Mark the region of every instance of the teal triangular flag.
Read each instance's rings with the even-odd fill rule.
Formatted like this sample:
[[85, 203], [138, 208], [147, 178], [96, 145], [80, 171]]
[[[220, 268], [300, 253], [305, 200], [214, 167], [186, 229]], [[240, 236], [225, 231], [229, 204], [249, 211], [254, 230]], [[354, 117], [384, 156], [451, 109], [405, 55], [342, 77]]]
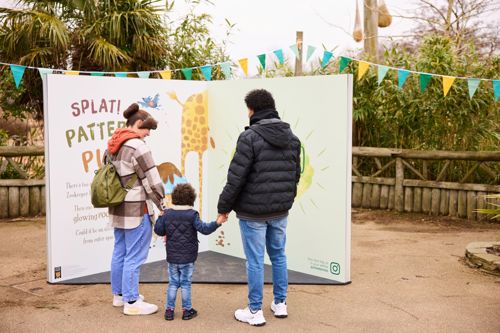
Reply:
[[127, 77], [128, 72], [116, 72], [114, 73], [115, 77]]
[[187, 80], [191, 80], [192, 76], [192, 68], [182, 68], [181, 70], [183, 74], [186, 79]]
[[277, 50], [273, 51], [274, 53], [278, 59], [280, 64], [284, 64], [284, 60], [283, 53], [282, 49]]
[[500, 80], [493, 80], [492, 82], [493, 86], [495, 101], [499, 99], [500, 95]]
[[23, 77], [26, 66], [16, 65], [11, 64], [10, 66], [12, 74], [13, 75], [16, 87], [17, 88], [18, 88]]
[[43, 80], [44, 75], [47, 74], [51, 74], [53, 73], [53, 69], [43, 68], [38, 68], [39, 73]]
[[325, 50], [323, 55], [322, 64], [322, 68], [326, 67], [328, 63], [333, 55], [333, 53]]
[[291, 45], [290, 48], [294, 54], [296, 58], [300, 58], [299, 53], [298, 47], [297, 44], [293, 44], [295, 45]]
[[430, 74], [426, 74], [422, 73], [420, 75], [420, 91], [423, 92], [424, 92], [428, 85], [432, 77]]
[[105, 73], [103, 72], [91, 72], [91, 76], [104, 76]]
[[150, 74], [150, 72], [148, 71], [140, 71], [142, 72], [137, 72], [137, 75], [141, 78], [149, 78]]
[[378, 68], [378, 76], [377, 80], [379, 85], [383, 80], [387, 73], [389, 69], [389, 67], [381, 65], [379, 65]]
[[407, 78], [410, 74], [410, 72], [406, 70], [403, 70], [399, 69], [398, 72], [398, 86], [401, 90]]
[[348, 65], [351, 60], [350, 58], [345, 57], [341, 56], [340, 58], [339, 65], [339, 73], [342, 73], [343, 71]]
[[470, 99], [472, 99], [472, 98], [480, 83], [480, 80], [478, 79], [468, 79], [468, 87]]
[[212, 75], [212, 66], [210, 65], [204, 65], [206, 66], [201, 66], [200, 69], [205, 78], [206, 81], [211, 81]]
[[310, 57], [312, 56], [316, 49], [314, 46], [308, 46], [307, 55], [306, 61], [309, 61]]
[[264, 70], [266, 69], [266, 54], [262, 54], [257, 56], [261, 65]]
[[224, 62], [226, 63], [221, 63], [220, 66], [224, 74], [226, 80], [227, 79], [231, 78], [231, 64], [228, 62]]

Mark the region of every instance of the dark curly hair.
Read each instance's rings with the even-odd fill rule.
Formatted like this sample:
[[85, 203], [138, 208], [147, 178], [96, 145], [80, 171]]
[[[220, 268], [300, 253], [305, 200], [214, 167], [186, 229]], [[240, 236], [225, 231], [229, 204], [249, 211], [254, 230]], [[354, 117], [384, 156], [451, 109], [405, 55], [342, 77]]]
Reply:
[[271, 93], [264, 89], [256, 89], [249, 92], [246, 96], [244, 100], [248, 108], [256, 112], [267, 109], [275, 109], [275, 102], [273, 97]]
[[193, 206], [196, 199], [196, 193], [194, 188], [188, 183], [183, 183], [185, 184], [177, 184], [173, 190], [171, 197], [172, 199], [172, 203], [175, 205], [184, 205]]

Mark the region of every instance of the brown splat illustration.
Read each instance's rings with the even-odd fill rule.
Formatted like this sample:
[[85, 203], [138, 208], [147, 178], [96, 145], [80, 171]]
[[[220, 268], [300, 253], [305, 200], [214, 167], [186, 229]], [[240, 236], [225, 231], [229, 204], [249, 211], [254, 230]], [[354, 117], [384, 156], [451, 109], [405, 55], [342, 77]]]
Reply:
[[198, 153], [199, 177], [199, 204], [200, 217], [202, 212], [202, 180], [203, 162], [202, 158], [203, 154], [208, 148], [209, 139], [212, 148], [216, 148], [213, 139], [209, 136], [208, 117], [208, 95], [206, 90], [202, 92], [192, 95], [183, 104], [178, 98], [175, 92], [171, 92], [167, 93], [168, 96], [179, 103], [182, 107], [181, 138], [182, 145], [181, 150], [181, 173], [185, 176], [185, 160], [188, 153], [193, 151]]

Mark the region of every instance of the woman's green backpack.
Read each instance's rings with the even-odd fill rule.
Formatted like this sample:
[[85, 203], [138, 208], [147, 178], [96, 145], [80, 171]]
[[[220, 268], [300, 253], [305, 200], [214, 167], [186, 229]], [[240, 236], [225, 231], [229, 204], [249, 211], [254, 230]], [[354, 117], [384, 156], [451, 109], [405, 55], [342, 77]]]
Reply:
[[130, 190], [137, 179], [137, 175], [135, 173], [132, 177], [126, 184], [125, 188], [121, 185], [120, 178], [108, 155], [104, 160], [102, 167], [95, 171], [95, 175], [91, 184], [91, 199], [92, 205], [96, 208], [111, 207], [119, 205], [123, 202], [128, 191]]

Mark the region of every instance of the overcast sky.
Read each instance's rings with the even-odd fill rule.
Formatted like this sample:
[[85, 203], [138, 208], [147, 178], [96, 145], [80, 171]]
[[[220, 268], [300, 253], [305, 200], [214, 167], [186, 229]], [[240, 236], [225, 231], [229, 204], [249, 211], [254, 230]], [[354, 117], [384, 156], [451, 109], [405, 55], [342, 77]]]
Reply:
[[[235, 61], [244, 57], [249, 58], [249, 68], [253, 73], [258, 64], [257, 55], [264, 53], [271, 55], [273, 50], [282, 48], [288, 57], [292, 56], [289, 46], [295, 43], [295, 37], [296, 31], [304, 31], [304, 50], [309, 44], [321, 50], [323, 45], [329, 50], [335, 48], [334, 55], [345, 54], [347, 50], [353, 50], [363, 48], [363, 42], [357, 43], [351, 38], [354, 24], [356, 0], [226, 0], [211, 0], [213, 5], [203, 4], [198, 7], [197, 12], [207, 12], [212, 16], [213, 20], [212, 32], [215, 39], [221, 41], [224, 37], [226, 18], [231, 22], [236, 24], [227, 49], [230, 56]], [[411, 29], [414, 21], [396, 16], [411, 16], [416, 8], [415, 0], [385, 0], [390, 13], [394, 15], [391, 27], [379, 29], [380, 42], [385, 41], [387, 36], [403, 36]], [[185, 0], [176, 0], [173, 12], [169, 14], [172, 18], [180, 17], [190, 9]], [[10, 0], [0, 0], [0, 5], [11, 4], [17, 2]], [[363, 15], [362, 4], [364, 0], [358, 0], [360, 7], [361, 20]], [[321, 51], [316, 51], [315, 57], [321, 57]], [[500, 13], [493, 13], [497, 20]]]

